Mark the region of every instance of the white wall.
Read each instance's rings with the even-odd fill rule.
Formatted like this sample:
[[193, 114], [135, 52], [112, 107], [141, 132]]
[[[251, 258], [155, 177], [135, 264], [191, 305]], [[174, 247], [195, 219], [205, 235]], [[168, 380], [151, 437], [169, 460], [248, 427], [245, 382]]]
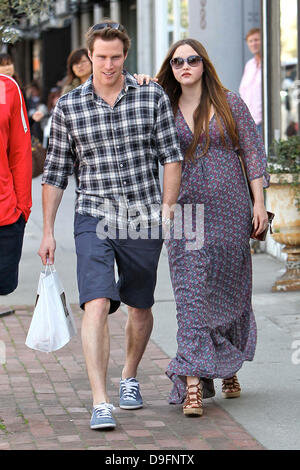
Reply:
[[154, 25], [154, 0], [137, 0], [137, 70], [138, 73], [144, 73], [152, 75], [154, 72], [154, 65], [153, 67], [154, 59], [155, 48]]
[[205, 46], [210, 57], [216, 68], [218, 75], [225, 86], [236, 92], [238, 91], [245, 63], [251, 57], [244, 39], [247, 32], [251, 28], [260, 26], [260, 0], [189, 0], [189, 36], [199, 40]]

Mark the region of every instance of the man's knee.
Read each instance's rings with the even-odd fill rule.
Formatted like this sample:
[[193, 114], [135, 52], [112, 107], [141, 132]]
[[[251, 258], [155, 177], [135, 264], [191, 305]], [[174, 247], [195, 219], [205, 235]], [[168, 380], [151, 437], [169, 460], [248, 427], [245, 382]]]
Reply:
[[86, 314], [98, 316], [100, 318], [107, 318], [110, 308], [110, 299], [104, 298], [97, 298], [99, 299], [94, 299], [85, 303], [84, 308]]
[[152, 312], [151, 308], [143, 309], [141, 308], [137, 308], [128, 306], [128, 311], [130, 318], [135, 320], [136, 321], [144, 321], [152, 317]]

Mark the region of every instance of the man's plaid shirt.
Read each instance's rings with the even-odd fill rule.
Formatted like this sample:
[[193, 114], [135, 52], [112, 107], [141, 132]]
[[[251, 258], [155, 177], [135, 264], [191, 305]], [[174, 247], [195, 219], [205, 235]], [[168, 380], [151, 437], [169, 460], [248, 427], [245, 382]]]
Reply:
[[50, 138], [42, 183], [66, 189], [69, 177], [73, 173], [75, 161], [78, 167], [79, 185], [77, 191], [76, 212], [95, 217], [105, 216], [111, 226], [124, 228], [128, 225], [134, 227], [140, 223], [144, 228], [160, 220], [161, 195], [158, 163], [165, 164], [183, 160], [180, 148], [172, 110], [168, 97], [160, 86], [153, 82], [146, 86], [139, 86], [134, 78], [126, 72], [124, 79], [124, 86], [115, 103], [113, 108], [93, 92], [92, 75], [87, 82], [60, 98], [53, 113]]

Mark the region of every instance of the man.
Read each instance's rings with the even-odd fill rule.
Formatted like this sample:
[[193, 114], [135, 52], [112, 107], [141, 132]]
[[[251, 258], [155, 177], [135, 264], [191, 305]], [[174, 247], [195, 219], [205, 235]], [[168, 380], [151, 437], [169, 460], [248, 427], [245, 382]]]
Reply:
[[262, 78], [261, 55], [261, 32], [259, 28], [253, 28], [247, 33], [246, 40], [249, 49], [254, 57], [248, 61], [245, 67], [244, 72], [240, 86], [240, 95], [247, 105], [256, 124], [258, 131], [262, 134]]
[[[123, 26], [110, 21], [90, 27], [87, 36], [87, 44], [94, 74], [84, 84], [60, 98], [53, 115], [50, 140], [43, 178], [44, 235], [39, 252], [44, 264], [49, 260], [50, 265], [54, 261], [55, 241], [53, 234], [55, 215], [68, 179], [74, 168], [74, 161], [78, 162], [78, 184], [74, 228], [77, 257], [77, 269], [80, 304], [84, 311], [82, 326], [82, 343], [93, 396], [93, 411], [90, 425], [91, 429], [112, 428], [116, 426], [106, 390], [106, 379], [109, 356], [108, 314], [117, 311], [121, 301], [128, 305], [128, 318], [126, 328], [126, 357], [120, 384], [120, 407], [126, 409], [142, 408], [143, 404], [136, 375], [138, 366], [152, 331], [153, 319], [151, 309], [156, 281], [156, 272], [162, 244], [162, 237], [149, 238], [150, 227], [157, 229], [162, 220], [167, 228], [170, 221], [167, 208], [176, 203], [180, 186], [182, 158], [170, 103], [161, 87], [153, 82], [149, 87], [139, 86], [133, 77], [124, 71], [124, 64], [130, 45], [130, 40]], [[162, 219], [160, 214], [161, 197], [158, 176], [158, 162], [164, 165], [163, 202]], [[116, 260], [120, 278], [117, 285], [114, 276], [114, 264]], [[109, 229], [105, 236], [105, 224]]]
[[30, 131], [23, 97], [20, 88], [14, 79], [0, 73], [0, 295], [6, 295], [14, 291], [18, 284], [18, 273], [23, 241], [25, 225], [30, 214], [31, 202], [32, 160]]

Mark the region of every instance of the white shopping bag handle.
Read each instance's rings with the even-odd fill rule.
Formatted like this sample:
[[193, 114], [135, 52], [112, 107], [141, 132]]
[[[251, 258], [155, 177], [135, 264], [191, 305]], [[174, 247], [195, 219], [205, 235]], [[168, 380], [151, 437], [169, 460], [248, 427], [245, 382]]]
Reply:
[[55, 267], [53, 266], [55, 265], [50, 265], [47, 259], [47, 263], [45, 268], [44, 266], [43, 272], [46, 276], [48, 269], [50, 272], [51, 273], [52, 273], [56, 271]]

